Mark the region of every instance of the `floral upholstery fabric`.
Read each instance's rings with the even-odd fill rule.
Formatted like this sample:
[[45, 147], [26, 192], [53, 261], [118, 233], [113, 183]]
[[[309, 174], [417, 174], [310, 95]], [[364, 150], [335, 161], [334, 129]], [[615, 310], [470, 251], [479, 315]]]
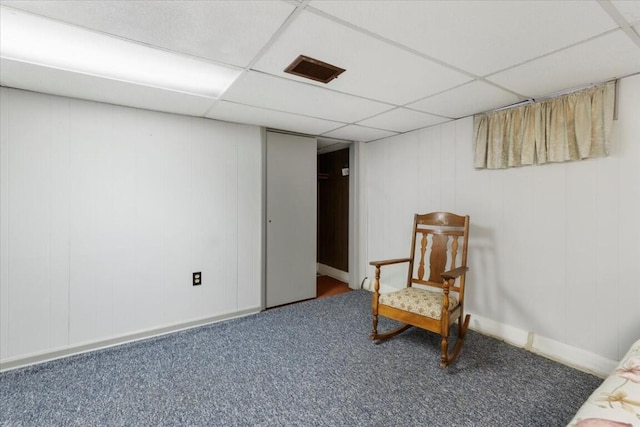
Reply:
[[640, 426], [640, 339], [631, 348], [610, 376], [597, 388], [583, 405], [569, 424], [572, 427], [633, 427]]
[[[443, 294], [439, 292], [427, 291], [427, 290], [410, 287], [401, 290], [379, 295], [379, 303], [438, 320], [441, 318], [442, 308]], [[449, 299], [449, 307], [450, 311], [454, 310], [458, 305], [458, 300], [450, 294]]]

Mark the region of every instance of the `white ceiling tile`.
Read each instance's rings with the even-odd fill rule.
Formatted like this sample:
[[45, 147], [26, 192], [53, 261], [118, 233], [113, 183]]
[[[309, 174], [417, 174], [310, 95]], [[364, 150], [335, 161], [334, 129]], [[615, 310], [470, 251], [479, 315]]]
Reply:
[[481, 81], [474, 81], [442, 93], [408, 105], [407, 107], [430, 113], [453, 118], [460, 118], [477, 113], [491, 110], [515, 103], [521, 100], [516, 95]]
[[242, 67], [246, 67], [294, 9], [294, 5], [281, 1], [157, 1], [153, 0], [139, 1], [3, 1], [1, 4], [95, 30], [159, 47]]
[[616, 8], [629, 23], [634, 24], [640, 22], [640, 1], [636, 0], [614, 0], [612, 2]]
[[357, 123], [361, 125], [398, 132], [405, 132], [449, 121], [450, 119], [403, 108], [398, 108], [367, 119]]
[[300, 54], [314, 58], [345, 69], [344, 73], [326, 85], [335, 90], [401, 105], [431, 94], [437, 93], [470, 80], [468, 76], [406, 51], [312, 13], [303, 12], [280, 36], [255, 65], [254, 68], [268, 73], [322, 86], [326, 84], [288, 74], [283, 71]]
[[640, 71], [640, 48], [631, 41], [620, 29], [619, 30], [609, 34], [499, 73], [489, 77], [488, 79], [502, 86], [534, 98], [554, 93], [559, 91], [628, 75]]
[[202, 116], [216, 99], [140, 85], [84, 74], [76, 73], [2, 58], [0, 64], [0, 83], [4, 86], [63, 96], [165, 112], [196, 116]]
[[387, 110], [391, 108], [389, 105], [323, 89], [319, 87], [257, 72], [252, 71], [243, 74], [227, 92], [223, 95], [223, 99], [247, 105], [293, 113], [330, 120], [351, 123]]
[[321, 134], [334, 129], [344, 126], [344, 124], [305, 116], [238, 104], [225, 101], [219, 101], [214, 106], [206, 115], [206, 117], [221, 120], [239, 123], [244, 123], [268, 127], [283, 130], [314, 135]]
[[414, 49], [478, 75], [485, 75], [517, 64], [567, 46], [615, 28], [615, 23], [595, 1], [355, 1], [312, 1], [311, 6]]
[[322, 136], [353, 141], [363, 142], [367, 142], [391, 136], [395, 135], [398, 133], [355, 125], [349, 125], [326, 133]]

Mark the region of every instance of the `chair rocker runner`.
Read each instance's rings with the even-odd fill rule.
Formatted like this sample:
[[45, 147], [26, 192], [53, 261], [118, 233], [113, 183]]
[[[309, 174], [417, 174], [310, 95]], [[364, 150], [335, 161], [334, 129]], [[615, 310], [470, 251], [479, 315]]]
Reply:
[[[467, 254], [469, 223], [469, 217], [443, 212], [415, 214], [410, 257], [370, 262], [375, 268], [375, 280], [372, 304], [373, 318], [373, 328], [370, 338], [374, 340], [383, 340], [394, 336], [413, 326], [437, 333], [442, 336], [441, 347], [441, 367], [446, 367], [455, 360], [461, 349], [468, 327], [470, 316], [464, 314], [464, 300], [465, 280], [467, 269]], [[381, 271], [381, 267], [401, 263], [408, 263], [408, 275], [406, 288], [400, 290], [383, 294], [379, 293]], [[402, 322], [400, 327], [385, 333], [378, 333], [378, 315]], [[449, 337], [450, 325], [458, 321], [458, 337], [453, 349], [449, 353]], [[426, 270], [428, 277], [424, 278]]]

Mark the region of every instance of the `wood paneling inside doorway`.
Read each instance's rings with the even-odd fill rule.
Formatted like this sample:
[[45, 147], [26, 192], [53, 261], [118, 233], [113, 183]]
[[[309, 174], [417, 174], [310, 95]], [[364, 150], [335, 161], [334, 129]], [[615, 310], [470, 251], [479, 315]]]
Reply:
[[317, 167], [318, 173], [318, 199], [317, 262], [348, 273], [349, 197], [349, 174], [342, 171], [348, 171], [349, 165], [349, 148], [340, 150], [319, 155]]

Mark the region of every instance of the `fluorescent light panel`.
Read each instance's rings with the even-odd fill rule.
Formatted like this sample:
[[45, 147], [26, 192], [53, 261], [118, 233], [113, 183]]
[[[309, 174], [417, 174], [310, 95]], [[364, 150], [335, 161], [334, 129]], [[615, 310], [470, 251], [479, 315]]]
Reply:
[[87, 30], [81, 28], [2, 7], [0, 11], [0, 56], [8, 59], [144, 85], [193, 94], [217, 98], [231, 85], [240, 74], [239, 70], [168, 52]]

